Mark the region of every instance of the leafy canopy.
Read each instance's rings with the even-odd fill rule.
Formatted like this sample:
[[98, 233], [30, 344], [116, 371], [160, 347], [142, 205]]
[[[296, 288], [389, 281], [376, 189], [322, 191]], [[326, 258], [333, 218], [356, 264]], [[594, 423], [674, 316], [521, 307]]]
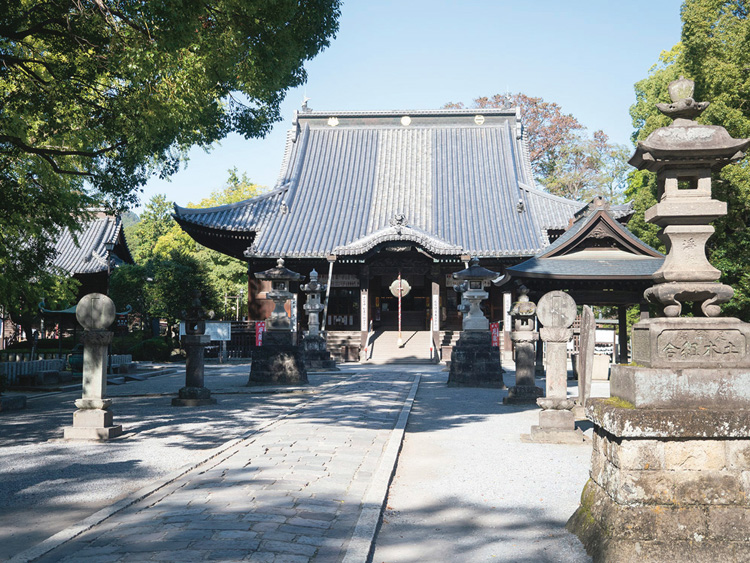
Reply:
[[[633, 140], [643, 140], [658, 127], [667, 125], [672, 121], [658, 112], [655, 107], [656, 102], [669, 102], [667, 84], [682, 74], [696, 81], [695, 100], [712, 102], [697, 121], [724, 126], [733, 138], [750, 138], [750, 36], [750, 7], [745, 0], [686, 0], [681, 8], [682, 30], [681, 42], [662, 54], [657, 64], [652, 67], [648, 77], [636, 84], [636, 104], [630, 108], [634, 126]], [[721, 281], [735, 287], [735, 298], [723, 308], [726, 313], [750, 320], [750, 172], [750, 164], [746, 158], [739, 163], [725, 167], [713, 180], [714, 197], [728, 202], [728, 215], [713, 222], [716, 231], [707, 244], [708, 255], [712, 264], [723, 272]], [[634, 200], [639, 211], [655, 203], [656, 188], [654, 174], [639, 171], [631, 175], [628, 193]], [[630, 222], [630, 229], [649, 243], [655, 235], [656, 226]]]
[[[131, 252], [138, 264], [118, 268], [112, 278], [111, 293], [118, 306], [131, 305], [137, 313], [155, 317], [179, 318], [181, 311], [189, 302], [193, 289], [201, 289], [203, 305], [221, 312], [225, 295], [237, 295], [247, 282], [247, 267], [244, 262], [199, 245], [171, 217], [172, 205], [164, 195], [157, 195], [147, 204], [139, 222], [125, 230]], [[224, 187], [216, 190], [197, 204], [189, 203], [188, 207], [209, 207], [234, 203], [261, 194], [265, 188], [251, 182], [246, 173], [240, 174], [233, 168]]]
[[[193, 144], [206, 147], [234, 131], [248, 138], [263, 136], [279, 117], [279, 106], [287, 90], [305, 81], [304, 63], [326, 46], [337, 30], [340, 0], [214, 0], [210, 2], [186, 2], [182, 0], [0, 0], [0, 189], [0, 304], [5, 304], [8, 286], [29, 280], [29, 272], [43, 270], [52, 255], [51, 242], [63, 227], [77, 228], [91, 204], [122, 208], [136, 201], [138, 190], [154, 172], [166, 177], [177, 169], [182, 156]], [[31, 239], [37, 240], [29, 251], [17, 252]]]
[[[532, 97], [522, 93], [510, 95], [498, 95], [475, 98], [472, 108], [500, 108], [519, 107], [529, 151], [529, 156], [535, 179], [550, 192], [565, 197], [584, 201], [601, 194], [613, 203], [620, 202], [627, 175], [627, 147], [610, 143], [604, 131], [597, 131], [590, 137], [584, 134], [585, 128], [573, 115], [564, 113], [559, 105], [553, 102], [545, 102], [541, 97]], [[445, 108], [464, 108], [464, 103], [447, 103]]]

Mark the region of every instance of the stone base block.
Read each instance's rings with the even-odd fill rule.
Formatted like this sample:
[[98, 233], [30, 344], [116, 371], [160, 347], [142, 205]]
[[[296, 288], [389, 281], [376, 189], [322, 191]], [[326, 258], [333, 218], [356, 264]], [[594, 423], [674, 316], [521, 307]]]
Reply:
[[172, 406], [200, 406], [216, 404], [218, 400], [211, 398], [211, 394], [210, 390], [204, 387], [187, 387], [187, 386], [180, 389], [177, 398], [173, 398], [171, 402]]
[[453, 386], [506, 388], [503, 379], [499, 351], [491, 346], [491, 337], [489, 331], [463, 331], [457, 343], [453, 348], [451, 355], [448, 385]]
[[536, 400], [543, 395], [543, 390], [537, 386], [517, 385], [509, 388], [509, 395], [503, 399], [503, 404], [536, 404]]
[[327, 350], [325, 340], [321, 337], [306, 337], [303, 341], [304, 357], [304, 361], [306, 369], [320, 371], [338, 371], [335, 360], [331, 356], [330, 352]]
[[696, 368], [718, 369], [729, 368], [750, 368], [750, 325], [735, 318], [723, 317], [676, 317], [672, 318], [660, 317], [641, 321], [633, 326], [632, 339], [633, 360], [635, 364], [646, 367], [679, 369]]
[[68, 427], [64, 428], [64, 439], [69, 440], [108, 440], [119, 436], [123, 433], [121, 424], [114, 426], [93, 428], [95, 427]]
[[307, 373], [304, 361], [304, 355], [301, 347], [284, 343], [283, 336], [276, 341], [274, 333], [269, 332], [263, 345], [253, 351], [251, 370], [247, 385], [251, 386], [258, 385], [300, 385], [308, 383]]
[[177, 397], [179, 398], [173, 398], [171, 402], [171, 406], [184, 406], [193, 407], [209, 405], [217, 404], [217, 400], [213, 398], [201, 399], [184, 399]]
[[107, 440], [118, 436], [122, 434], [122, 425], [113, 425], [113, 414], [110, 410], [94, 409], [79, 409], [74, 413], [73, 420], [73, 426], [64, 428], [64, 438], [67, 440]]
[[616, 365], [612, 367], [611, 394], [628, 402], [637, 408], [667, 408], [677, 405], [690, 408], [705, 408], [740, 409], [750, 405], [750, 368], [687, 368], [683, 369], [653, 368], [625, 365]]
[[549, 428], [538, 426], [532, 426], [530, 434], [521, 436], [522, 441], [526, 442], [545, 443], [570, 444], [583, 444], [586, 440], [585, 435], [578, 429], [567, 430], [554, 428]]
[[563, 430], [573, 430], [575, 427], [575, 418], [573, 414], [570, 410], [559, 410], [547, 409], [541, 411], [539, 414], [539, 426], [543, 428]]
[[710, 507], [646, 505], [625, 505], [615, 502], [594, 480], [589, 480], [583, 491], [580, 506], [567, 523], [566, 528], [578, 536], [595, 563], [613, 563], [683, 561], [706, 563], [719, 561], [732, 562], [748, 561], [750, 550], [750, 507]]

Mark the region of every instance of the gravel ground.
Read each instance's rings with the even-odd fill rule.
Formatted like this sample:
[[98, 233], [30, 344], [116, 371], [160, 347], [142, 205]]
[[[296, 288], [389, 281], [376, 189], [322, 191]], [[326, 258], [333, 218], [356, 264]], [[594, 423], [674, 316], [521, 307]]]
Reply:
[[110, 386], [115, 424], [122, 424], [126, 435], [108, 443], [66, 442], [61, 439], [63, 427], [72, 424], [73, 403], [81, 392], [60, 393], [31, 398], [25, 411], [0, 412], [0, 445], [4, 454], [0, 459], [0, 560], [6, 559], [173, 471], [207, 457], [211, 450], [261, 424], [282, 415], [291, 407], [309, 399], [316, 388], [325, 387], [346, 377], [346, 373], [326, 374], [309, 374], [311, 385], [296, 393], [268, 393], [269, 389], [245, 388], [250, 365], [208, 365], [204, 384], [211, 389], [220, 404], [201, 408], [171, 407], [171, 398], [184, 383], [184, 367], [175, 374], [159, 376], [141, 382], [133, 381], [121, 386]]
[[[502, 399], [508, 392], [491, 389], [453, 388], [446, 387], [447, 373], [441, 371], [424, 374], [411, 414], [395, 477], [392, 483], [382, 524], [376, 540], [374, 563], [434, 562], [469, 563], [489, 561], [528, 562], [585, 562], [590, 561], [578, 539], [564, 529], [566, 521], [578, 506], [581, 491], [588, 477], [591, 454], [590, 443], [579, 445], [521, 443], [520, 434], [529, 432], [531, 426], [539, 423], [537, 406], [503, 406]], [[608, 382], [594, 382], [593, 396], [608, 396]], [[515, 381], [510, 371], [504, 379], [509, 387]], [[577, 396], [577, 389], [572, 381], [569, 395]]]

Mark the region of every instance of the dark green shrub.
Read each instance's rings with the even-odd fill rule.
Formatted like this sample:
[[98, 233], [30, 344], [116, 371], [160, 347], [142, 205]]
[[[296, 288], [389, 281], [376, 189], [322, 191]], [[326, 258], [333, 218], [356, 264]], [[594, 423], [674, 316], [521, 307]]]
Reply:
[[172, 346], [162, 337], [156, 337], [141, 342], [128, 349], [126, 353], [131, 354], [134, 361], [153, 361], [162, 362], [169, 361], [172, 353]]

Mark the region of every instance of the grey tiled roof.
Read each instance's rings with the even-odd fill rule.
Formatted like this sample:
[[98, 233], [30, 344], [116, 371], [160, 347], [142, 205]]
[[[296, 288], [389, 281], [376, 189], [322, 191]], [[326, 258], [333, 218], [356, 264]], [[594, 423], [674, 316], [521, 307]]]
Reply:
[[127, 247], [122, 229], [122, 221], [120, 217], [100, 216], [95, 218], [85, 225], [77, 235], [77, 240], [67, 228], [60, 235], [55, 244], [56, 256], [53, 261], [52, 266], [73, 274], [88, 274], [102, 272], [107, 270], [105, 242], [112, 242], [116, 245], [112, 255], [115, 261], [133, 263], [132, 258]]
[[[365, 112], [313, 112], [297, 114], [284, 155], [281, 173], [275, 189], [264, 196], [230, 205], [206, 209], [175, 208], [175, 219], [190, 232], [191, 225], [213, 231], [255, 231], [252, 255], [260, 257], [322, 257], [330, 253], [355, 254], [375, 241], [431, 243], [430, 251], [443, 256], [464, 253], [485, 257], [533, 256], [547, 244], [546, 229], [563, 229], [582, 204], [547, 194], [535, 188], [516, 110], [436, 110], [432, 111]], [[397, 215], [404, 214], [403, 229], [389, 230]]]
[[663, 263], [664, 258], [646, 257], [624, 260], [582, 260], [549, 258], [545, 259], [535, 257], [507, 269], [512, 275], [523, 274], [518, 277], [548, 277], [553, 276], [557, 278], [566, 277], [580, 279], [588, 277], [620, 279], [635, 278], [650, 278]]
[[[664, 256], [642, 241], [616, 220], [630, 210], [625, 205], [613, 210], [598, 209], [593, 210], [587, 215], [579, 215], [579, 219], [553, 243], [536, 256], [508, 268], [510, 274], [517, 277], [596, 278], [650, 278], [664, 262]], [[600, 254], [589, 254], [595, 258], [584, 259], [585, 252], [579, 252], [572, 258], [570, 254], [564, 256], [566, 246], [571, 244], [574, 250], [580, 242], [571, 241], [594, 223], [600, 219], [597, 210], [607, 214], [611, 218], [607, 221], [623, 241], [630, 241], [630, 245], [643, 255], [623, 253], [606, 259]]]

